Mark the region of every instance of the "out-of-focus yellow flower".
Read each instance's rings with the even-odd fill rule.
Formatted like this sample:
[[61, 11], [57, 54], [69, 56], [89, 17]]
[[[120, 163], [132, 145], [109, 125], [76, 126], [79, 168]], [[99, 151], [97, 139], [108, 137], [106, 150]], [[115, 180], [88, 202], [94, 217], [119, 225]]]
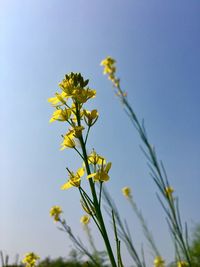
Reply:
[[162, 258], [161, 256], [156, 256], [154, 260], [154, 267], [165, 267], [165, 262]]
[[56, 121], [54, 120], [61, 121], [66, 121], [70, 118], [71, 114], [71, 110], [69, 109], [57, 109], [57, 111], [56, 109], [52, 115], [52, 117], [49, 122], [51, 122], [49, 123]]
[[69, 173], [69, 180], [63, 185], [61, 187], [62, 190], [66, 190], [72, 187], [80, 187], [81, 179], [81, 178], [84, 174], [84, 168], [79, 168], [77, 172], [76, 173], [70, 172]]
[[101, 165], [106, 163], [106, 162], [105, 158], [99, 155], [93, 150], [89, 156], [88, 155], [88, 160], [89, 164], [97, 165]]
[[131, 198], [131, 188], [129, 187], [124, 187], [123, 189], [122, 187], [122, 192], [124, 196], [129, 198], [130, 196]]
[[187, 267], [188, 265], [188, 263], [184, 261], [178, 261], [177, 263], [177, 267]]
[[112, 58], [109, 56], [107, 57], [103, 60], [101, 61], [100, 65], [103, 66], [104, 66], [104, 74], [110, 74], [115, 73], [116, 69], [115, 65], [116, 61]]
[[91, 174], [87, 176], [88, 179], [93, 177], [94, 181], [97, 182], [97, 181], [102, 182], [107, 181], [109, 180], [109, 176], [108, 173], [112, 165], [112, 163], [110, 162], [106, 163], [108, 164], [103, 164], [103, 161], [102, 164], [98, 166], [98, 168], [97, 172]]
[[64, 150], [66, 148], [75, 148], [76, 145], [74, 139], [75, 138], [74, 135], [74, 130], [70, 130], [64, 137], [62, 144], [61, 142], [61, 146], [60, 150]]
[[50, 210], [50, 216], [53, 217], [55, 222], [59, 221], [60, 217], [60, 214], [63, 212], [60, 206], [53, 206]]
[[96, 109], [91, 111], [85, 110], [84, 109], [84, 113], [83, 111], [85, 121], [88, 126], [92, 126], [97, 120], [99, 115], [97, 110]]
[[165, 188], [165, 193], [168, 198], [171, 198], [172, 196], [173, 191], [174, 193], [174, 189], [171, 187], [169, 186]]
[[36, 266], [37, 259], [38, 261], [40, 258], [39, 256], [32, 252], [30, 253], [25, 254], [25, 255], [22, 261], [25, 265], [27, 267], [32, 267]]
[[87, 215], [85, 215], [81, 217], [80, 222], [85, 225], [87, 225], [90, 221], [90, 217]]

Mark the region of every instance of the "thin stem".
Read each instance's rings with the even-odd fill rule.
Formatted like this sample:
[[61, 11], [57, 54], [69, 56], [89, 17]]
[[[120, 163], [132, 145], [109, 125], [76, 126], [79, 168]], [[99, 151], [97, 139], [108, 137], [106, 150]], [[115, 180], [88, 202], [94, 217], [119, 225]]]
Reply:
[[88, 127], [85, 139], [84, 144], [86, 145], [89, 133], [91, 126], [88, 126]]
[[[92, 193], [94, 205], [96, 213], [96, 216], [99, 223], [101, 229], [101, 233], [105, 243], [110, 260], [111, 263], [113, 267], [117, 267], [115, 260], [110, 243], [106, 229], [100, 207], [98, 201], [94, 184], [92, 178], [89, 178], [89, 182], [91, 191]], [[92, 174], [91, 173], [88, 161], [88, 157], [87, 155], [85, 143], [83, 139], [82, 132], [81, 135], [79, 138], [79, 139], [81, 146], [83, 156], [86, 169], [88, 175]], [[79, 106], [76, 102], [75, 104], [76, 108], [76, 114], [78, 126], [81, 126], [80, 113]]]
[[[149, 153], [148, 157], [148, 160], [150, 156], [150, 162], [153, 166], [154, 167], [157, 174], [154, 178], [154, 180], [163, 196], [166, 200], [168, 204], [170, 212], [169, 214], [167, 213], [168, 218], [172, 228], [169, 229], [173, 229], [173, 233], [178, 246], [180, 247], [185, 256], [190, 267], [192, 266], [191, 261], [189, 249], [181, 231], [181, 223], [180, 219], [179, 212], [178, 205], [176, 209], [175, 207], [173, 198], [171, 201], [168, 197], [167, 199], [165, 192], [165, 188], [169, 186], [169, 182], [167, 178], [165, 170], [164, 173], [165, 177], [163, 179], [162, 172], [160, 166], [160, 165], [157, 159], [155, 150], [153, 149], [148, 140], [146, 132], [143, 124], [141, 125], [135, 113], [129, 103], [121, 88], [119, 82], [118, 85], [114, 84], [115, 88], [117, 89], [119, 93], [119, 97], [127, 110], [126, 111], [126, 112], [130, 118], [139, 134], [147, 149]], [[161, 166], [163, 170], [163, 165], [161, 162]]]

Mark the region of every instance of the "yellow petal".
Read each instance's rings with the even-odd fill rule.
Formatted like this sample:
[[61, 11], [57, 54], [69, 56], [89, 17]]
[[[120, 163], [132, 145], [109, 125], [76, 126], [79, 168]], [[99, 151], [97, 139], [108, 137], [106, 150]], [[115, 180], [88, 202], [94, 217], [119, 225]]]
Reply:
[[87, 179], [94, 177], [96, 174], [97, 173], [93, 173], [89, 175], [88, 174]]
[[84, 175], [84, 168], [79, 168], [77, 172], [78, 176], [81, 177]]
[[61, 190], [66, 190], [72, 187], [73, 186], [70, 182], [69, 180], [68, 182], [61, 186]]
[[105, 171], [108, 173], [112, 165], [111, 161], [110, 163], [109, 161], [105, 169]]

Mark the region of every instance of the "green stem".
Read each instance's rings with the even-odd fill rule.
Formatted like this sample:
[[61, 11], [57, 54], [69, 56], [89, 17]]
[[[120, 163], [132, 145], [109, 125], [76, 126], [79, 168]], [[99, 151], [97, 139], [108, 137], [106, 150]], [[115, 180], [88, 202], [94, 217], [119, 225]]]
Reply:
[[[145, 129], [144, 129], [143, 125], [141, 125], [136, 115], [125, 96], [124, 97], [123, 92], [119, 84], [117, 85], [119, 86], [115, 86], [120, 93], [120, 97], [123, 103], [127, 109], [127, 113], [131, 119], [142, 140], [146, 146], [148, 150], [150, 156], [151, 162], [154, 167], [156, 172], [157, 172], [156, 184], [161, 186], [159, 186], [159, 188], [164, 197], [167, 201], [169, 208], [171, 212], [170, 216], [168, 216], [174, 230], [176, 241], [178, 240], [179, 246], [180, 246], [183, 253], [184, 253], [190, 267], [192, 267], [189, 249], [186, 244], [181, 228], [180, 224], [178, 223], [177, 214], [180, 212], [175, 208], [174, 204], [174, 200], [172, 204], [166, 197], [165, 193], [165, 189], [166, 185], [163, 177], [162, 172], [156, 156], [155, 152], [152, 148], [148, 140]], [[166, 176], [166, 181], [168, 187], [169, 183]]]
[[[101, 233], [105, 243], [112, 267], [117, 267], [110, 243], [106, 229], [101, 211], [98, 201], [94, 184], [92, 178], [89, 178], [89, 182], [93, 199], [97, 219], [99, 223], [99, 225], [101, 229]], [[81, 135], [79, 138], [82, 150], [82, 154], [84, 159], [86, 170], [88, 175], [92, 174], [91, 173], [88, 161], [88, 158], [86, 150], [85, 142], [84, 142], [82, 134]], [[81, 126], [80, 112], [80, 108], [78, 103], [75, 103], [76, 109], [76, 113], [78, 126]]]
[[[103, 218], [100, 207], [98, 201], [97, 197], [96, 192], [92, 178], [89, 178], [89, 182], [93, 198], [97, 218], [102, 232], [102, 236], [104, 240], [111, 263], [113, 267], [117, 267], [115, 260], [110, 243], [107, 232], [105, 226]], [[88, 162], [86, 150], [82, 136], [79, 138], [81, 145], [84, 159], [87, 173], [89, 175], [91, 174]]]

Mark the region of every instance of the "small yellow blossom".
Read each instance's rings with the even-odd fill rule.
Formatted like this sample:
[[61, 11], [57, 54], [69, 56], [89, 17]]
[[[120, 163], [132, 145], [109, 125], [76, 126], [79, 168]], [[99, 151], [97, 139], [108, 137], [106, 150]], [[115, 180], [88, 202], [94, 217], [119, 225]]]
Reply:
[[76, 89], [74, 93], [72, 98], [79, 103], [83, 104], [84, 103], [91, 98], [94, 98], [96, 95], [96, 90], [88, 89], [90, 88], [85, 89], [81, 88], [77, 88], [79, 89]]
[[89, 164], [98, 165], [96, 164], [101, 165], [106, 163], [106, 162], [105, 158], [101, 156], [98, 154], [93, 150], [89, 156], [88, 155], [88, 160]]
[[55, 93], [55, 97], [48, 98], [48, 102], [49, 102], [54, 106], [56, 106], [66, 104], [66, 102], [68, 98], [65, 92], [61, 92], [59, 95], [59, 93]]
[[70, 130], [64, 137], [64, 139], [62, 143], [61, 142], [61, 146], [60, 150], [64, 150], [66, 148], [74, 148], [76, 145], [74, 139], [75, 138], [74, 135], [74, 130]]
[[90, 221], [90, 217], [87, 215], [85, 215], [81, 217], [80, 222], [85, 225], [87, 225]]
[[177, 267], [187, 267], [188, 265], [188, 263], [184, 261], [178, 261], [177, 263]]
[[129, 187], [124, 187], [123, 189], [122, 187], [122, 192], [124, 196], [129, 198], [130, 196], [131, 198], [131, 188]]
[[68, 97], [72, 97], [75, 89], [75, 85], [73, 79], [74, 78], [71, 78], [67, 79], [63, 79], [62, 82], [59, 83], [59, 86], [67, 96]]
[[174, 189], [171, 187], [169, 186], [165, 188], [165, 193], [168, 198], [171, 198], [172, 196], [173, 191], [174, 193]]
[[87, 125], [90, 126], [94, 125], [94, 124], [97, 120], [99, 115], [97, 110], [96, 109], [91, 111], [85, 110], [84, 111], [84, 118]]
[[51, 122], [49, 123], [56, 121], [54, 120], [61, 121], [66, 121], [70, 118], [71, 114], [71, 110], [69, 109], [58, 109], [56, 110], [55, 110], [52, 116], [52, 117], [49, 122]]
[[77, 172], [76, 173], [70, 172], [69, 173], [69, 180], [63, 185], [61, 187], [62, 190], [66, 190], [74, 186], [75, 187], [80, 187], [81, 179], [81, 178], [84, 174], [84, 168], [79, 168]]
[[60, 215], [62, 212], [62, 210], [60, 206], [53, 206], [50, 210], [50, 216], [53, 217], [54, 217], [54, 221], [56, 222], [59, 221], [60, 217]]
[[106, 163], [108, 164], [104, 164], [102, 163], [99, 167], [98, 165], [98, 169], [97, 172], [91, 174], [87, 176], [88, 179], [93, 177], [94, 181], [97, 182], [97, 181], [102, 182], [107, 181], [109, 180], [109, 176], [108, 173], [111, 167], [112, 163], [110, 162]]
[[165, 262], [162, 258], [161, 256], [156, 256], [154, 260], [154, 267], [165, 267]]
[[39, 256], [32, 252], [31, 253], [27, 253], [24, 257], [22, 261], [25, 265], [27, 267], [32, 267], [36, 266], [37, 259], [38, 261], [40, 258]]
[[72, 130], [74, 133], [74, 137], [78, 138], [81, 137], [82, 132], [84, 129], [84, 127], [82, 126], [74, 126]]

